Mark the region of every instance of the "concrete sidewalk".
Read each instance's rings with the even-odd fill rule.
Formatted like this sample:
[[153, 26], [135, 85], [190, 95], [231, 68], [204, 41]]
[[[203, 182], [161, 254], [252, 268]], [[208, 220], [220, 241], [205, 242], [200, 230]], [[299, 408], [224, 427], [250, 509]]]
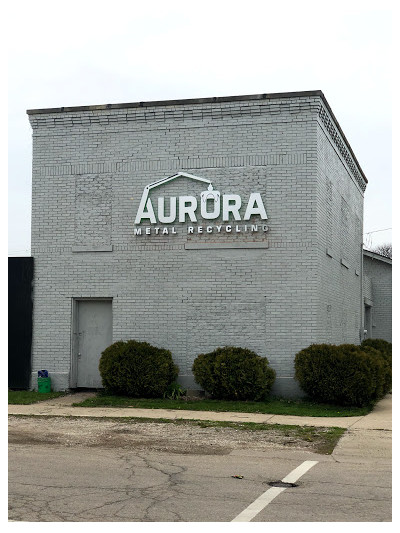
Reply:
[[86, 392], [73, 394], [30, 405], [8, 405], [8, 415], [59, 416], [96, 417], [111, 417], [120, 418], [124, 417], [147, 418], [182, 419], [262, 423], [325, 427], [335, 427], [370, 430], [392, 430], [392, 398], [391, 394], [382, 399], [368, 415], [355, 417], [315, 417], [246, 413], [157, 409], [97, 407], [72, 407], [72, 403], [78, 403], [95, 394]]

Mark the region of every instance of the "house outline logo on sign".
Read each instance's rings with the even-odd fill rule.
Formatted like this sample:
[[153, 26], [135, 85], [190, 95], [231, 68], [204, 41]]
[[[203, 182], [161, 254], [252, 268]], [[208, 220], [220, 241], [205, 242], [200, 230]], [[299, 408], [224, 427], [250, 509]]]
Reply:
[[[179, 208], [178, 217], [180, 223], [185, 223], [188, 216], [191, 222], [197, 222], [196, 211], [198, 207], [198, 202], [195, 196], [182, 195], [178, 197], [170, 197], [169, 215], [165, 215], [165, 198], [162, 196], [158, 197], [157, 206], [157, 218], [156, 216], [152, 202], [149, 196], [150, 191], [155, 188], [165, 184], [179, 177], [184, 177], [208, 184], [208, 189], [200, 193], [200, 207], [202, 219], [213, 220], [218, 218], [221, 213], [221, 198], [222, 200], [222, 218], [224, 222], [228, 222], [232, 214], [234, 221], [249, 220], [251, 216], [258, 215], [263, 221], [268, 219], [262, 198], [260, 193], [254, 192], [250, 194], [243, 220], [239, 211], [242, 206], [241, 196], [236, 194], [221, 194], [218, 190], [214, 190], [211, 180], [183, 172], [178, 173], [146, 185], [143, 191], [135, 219], [135, 225], [141, 224], [143, 220], [148, 221], [152, 224], [168, 224], [176, 222], [177, 212], [177, 203]], [[214, 207], [212, 211], [208, 211], [209, 204], [209, 200], [214, 201]]]

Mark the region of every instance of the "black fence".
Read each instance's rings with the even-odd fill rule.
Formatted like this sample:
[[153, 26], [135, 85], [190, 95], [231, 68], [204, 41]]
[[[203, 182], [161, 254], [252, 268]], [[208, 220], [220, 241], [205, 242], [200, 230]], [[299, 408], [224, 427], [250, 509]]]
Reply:
[[31, 364], [32, 322], [32, 312], [33, 308], [32, 297], [33, 263], [33, 257], [10, 257], [8, 260], [8, 387], [12, 389], [28, 389], [30, 384]]

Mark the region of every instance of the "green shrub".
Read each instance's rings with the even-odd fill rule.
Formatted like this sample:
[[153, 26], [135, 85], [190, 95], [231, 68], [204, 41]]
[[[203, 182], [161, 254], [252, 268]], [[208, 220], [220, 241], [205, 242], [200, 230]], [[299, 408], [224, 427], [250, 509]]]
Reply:
[[325, 344], [314, 344], [295, 355], [295, 377], [306, 394], [321, 402], [352, 406], [366, 406], [383, 396], [385, 377], [384, 361], [376, 351], [372, 352], [372, 348], [364, 352], [360, 346], [346, 344], [337, 346]]
[[384, 377], [384, 381], [382, 389], [382, 397], [392, 390], [392, 344], [380, 339], [367, 339], [361, 343], [361, 347], [363, 351], [370, 353], [376, 357], [381, 358], [383, 365]]
[[187, 390], [178, 383], [174, 381], [168, 386], [166, 391], [165, 391], [163, 396], [165, 399], [178, 400], [179, 400], [187, 394]]
[[115, 394], [126, 395], [134, 397], [162, 397], [170, 384], [176, 380], [179, 368], [173, 363], [171, 352], [165, 349], [156, 348], [145, 342], [140, 342], [133, 340], [116, 342], [104, 350], [100, 358], [99, 369], [103, 385], [105, 389]]
[[218, 389], [218, 385], [215, 374], [215, 362], [217, 354], [217, 349], [216, 351], [208, 353], [198, 355], [194, 361], [192, 368], [193, 373], [196, 381], [205, 391], [212, 395], [213, 395], [215, 390]]
[[381, 352], [384, 356], [392, 358], [392, 344], [389, 342], [382, 339], [365, 339], [361, 344], [361, 348], [367, 347], [371, 347]]
[[211, 353], [201, 354], [195, 359], [192, 368], [196, 382], [207, 392], [217, 399], [246, 400], [263, 400], [268, 395], [275, 379], [275, 371], [269, 365], [267, 358], [258, 355], [250, 350], [237, 347], [228, 346], [222, 348], [218, 348]]

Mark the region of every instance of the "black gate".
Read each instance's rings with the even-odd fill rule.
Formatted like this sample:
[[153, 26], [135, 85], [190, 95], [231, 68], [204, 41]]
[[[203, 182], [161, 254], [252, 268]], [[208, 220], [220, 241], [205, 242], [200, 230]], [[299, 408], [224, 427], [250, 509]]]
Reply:
[[31, 366], [32, 319], [32, 291], [33, 269], [33, 257], [12, 257], [8, 259], [8, 387], [12, 389], [28, 389], [30, 384]]

